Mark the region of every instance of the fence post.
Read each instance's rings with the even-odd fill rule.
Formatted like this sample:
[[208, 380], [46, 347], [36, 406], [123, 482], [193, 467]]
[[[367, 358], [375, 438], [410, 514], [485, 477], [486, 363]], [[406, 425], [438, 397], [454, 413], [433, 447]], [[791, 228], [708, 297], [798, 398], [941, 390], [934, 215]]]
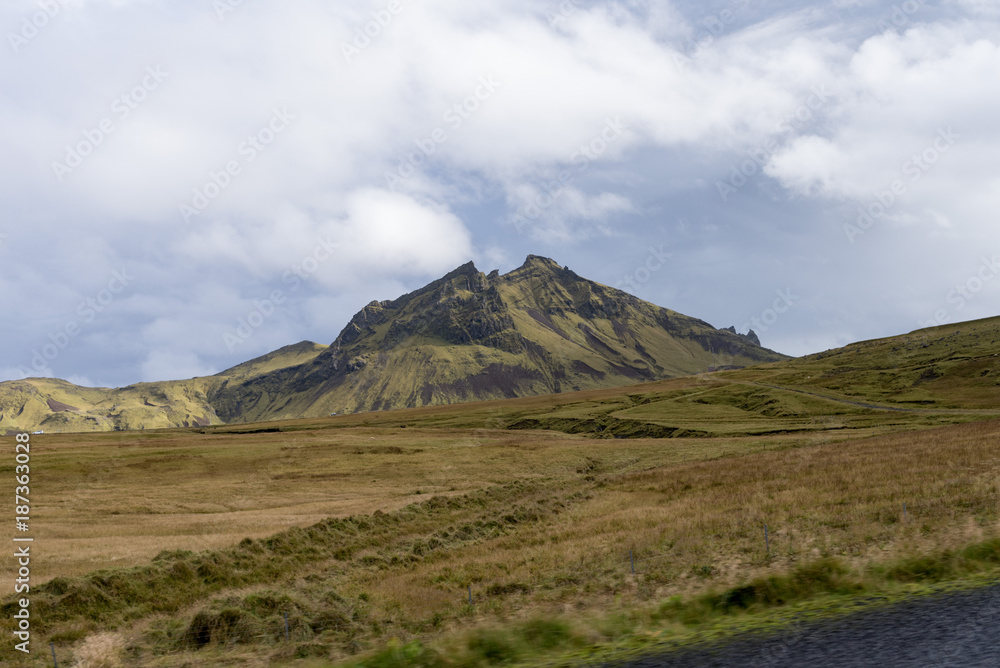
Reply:
[[633, 575], [635, 574], [634, 559], [633, 551], [631, 549], [630, 551], [630, 555], [631, 571]]
[[285, 627], [286, 641], [290, 642], [290, 637], [288, 617], [288, 613], [284, 611], [284, 619]]
[[469, 603], [470, 607], [473, 605], [473, 601], [471, 589], [471, 585], [469, 585], [468, 590]]
[[54, 642], [50, 642], [50, 646], [53, 658], [55, 668], [58, 668], [58, 664], [56, 656], [56, 654], [54, 646]]
[[905, 524], [907, 521], [907, 511], [906, 504], [904, 501], [903, 506], [903, 523]]

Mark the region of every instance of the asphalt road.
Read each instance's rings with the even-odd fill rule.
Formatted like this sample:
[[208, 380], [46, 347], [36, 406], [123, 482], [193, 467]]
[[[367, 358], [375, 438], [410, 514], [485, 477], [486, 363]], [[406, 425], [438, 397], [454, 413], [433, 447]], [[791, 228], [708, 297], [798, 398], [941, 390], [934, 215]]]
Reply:
[[618, 665], [630, 668], [800, 668], [804, 667], [953, 668], [979, 667], [1000, 668], [1000, 584], [986, 588], [900, 603], [880, 610], [861, 613], [833, 621], [795, 627], [780, 635], [767, 638], [744, 638], [722, 646], [675, 652]]

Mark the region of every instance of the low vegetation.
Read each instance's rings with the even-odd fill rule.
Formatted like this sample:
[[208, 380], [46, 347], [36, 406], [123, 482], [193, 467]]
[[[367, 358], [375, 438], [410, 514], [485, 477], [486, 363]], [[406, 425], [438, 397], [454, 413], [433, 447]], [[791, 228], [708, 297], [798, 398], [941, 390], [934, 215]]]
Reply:
[[[944, 384], [934, 405], [908, 406], [886, 395], [858, 398], [824, 385], [780, 384], [810, 365], [833, 363], [820, 359], [631, 387], [528, 399], [243, 426], [203, 427], [165, 432], [35, 436], [32, 451], [34, 521], [31, 658], [0, 647], [3, 665], [49, 666], [41, 649], [53, 641], [62, 665], [219, 666], [469, 666], [554, 661], [568, 664], [592, 653], [681, 645], [780, 621], [787, 610], [833, 611], [862, 599], [886, 600], [957, 581], [982, 582], [1000, 577], [1000, 422], [974, 386], [968, 401]], [[13, 599], [5, 599], [2, 632], [9, 632]], [[854, 362], [845, 373], [875, 373]]]

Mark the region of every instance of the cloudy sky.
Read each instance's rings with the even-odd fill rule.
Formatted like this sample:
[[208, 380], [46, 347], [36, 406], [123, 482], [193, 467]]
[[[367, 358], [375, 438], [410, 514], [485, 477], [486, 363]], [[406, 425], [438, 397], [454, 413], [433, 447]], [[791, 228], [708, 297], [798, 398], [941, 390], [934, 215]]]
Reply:
[[993, 0], [803, 1], [377, 0], [246, 2], [239, 0], [5, 0], [0, 6], [0, 206], [0, 379], [53, 375], [84, 384], [110, 386], [212, 373], [303, 338], [329, 344], [361, 305], [412, 290], [472, 259], [482, 271], [514, 269], [531, 253], [551, 257], [582, 275], [719, 326], [754, 327], [766, 346], [793, 355], [1000, 312], [1000, 220], [1000, 5]]

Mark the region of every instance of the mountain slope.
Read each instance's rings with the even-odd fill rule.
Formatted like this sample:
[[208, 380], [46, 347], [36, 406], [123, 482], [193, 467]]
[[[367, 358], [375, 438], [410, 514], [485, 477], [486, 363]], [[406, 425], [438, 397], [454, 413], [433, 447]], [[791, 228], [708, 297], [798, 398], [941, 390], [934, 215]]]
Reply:
[[910, 408], [931, 407], [935, 408], [984, 409], [1000, 407], [1000, 316], [919, 330], [903, 335], [855, 343], [844, 347], [791, 360], [766, 368], [741, 370], [732, 377], [822, 393], [831, 393]]
[[0, 383], [0, 433], [25, 430], [62, 431], [98, 431], [131, 430], [211, 425], [223, 423], [209, 400], [209, 394], [230, 380], [246, 382], [261, 374], [308, 362], [327, 347], [310, 342], [301, 342], [239, 365], [216, 376], [186, 380], [144, 383], [114, 389], [80, 387], [59, 379], [38, 378]]
[[745, 368], [620, 387], [393, 412], [301, 420], [282, 425], [281, 429], [296, 430], [324, 426], [342, 428], [361, 426], [373, 429], [423, 428], [549, 430], [607, 438], [727, 437], [769, 436], [776, 439], [801, 438], [799, 445], [813, 440], [883, 434], [890, 430], [927, 428], [1000, 418], [1000, 317], [921, 330], [889, 338], [861, 342], [809, 356]]
[[480, 273], [471, 262], [421, 289], [392, 301], [372, 302], [356, 315], [328, 349], [306, 364], [259, 376], [248, 383], [228, 384], [212, 395], [212, 402], [222, 419], [234, 422], [413, 407], [615, 386], [692, 374], [721, 367], [739, 367], [786, 358], [733, 333], [582, 278], [545, 257], [529, 256], [523, 266], [505, 275]]
[[0, 384], [0, 430], [82, 431], [157, 428], [243, 422], [412, 407], [610, 387], [780, 360], [786, 357], [756, 345], [756, 337], [716, 329], [707, 323], [649, 303], [628, 294], [587, 280], [547, 258], [529, 256], [522, 266], [505, 275], [480, 273], [471, 262], [418, 290], [390, 301], [372, 302], [353, 317], [330, 347], [302, 341], [210, 377], [108, 389], [79, 388], [63, 381], [39, 379]]

